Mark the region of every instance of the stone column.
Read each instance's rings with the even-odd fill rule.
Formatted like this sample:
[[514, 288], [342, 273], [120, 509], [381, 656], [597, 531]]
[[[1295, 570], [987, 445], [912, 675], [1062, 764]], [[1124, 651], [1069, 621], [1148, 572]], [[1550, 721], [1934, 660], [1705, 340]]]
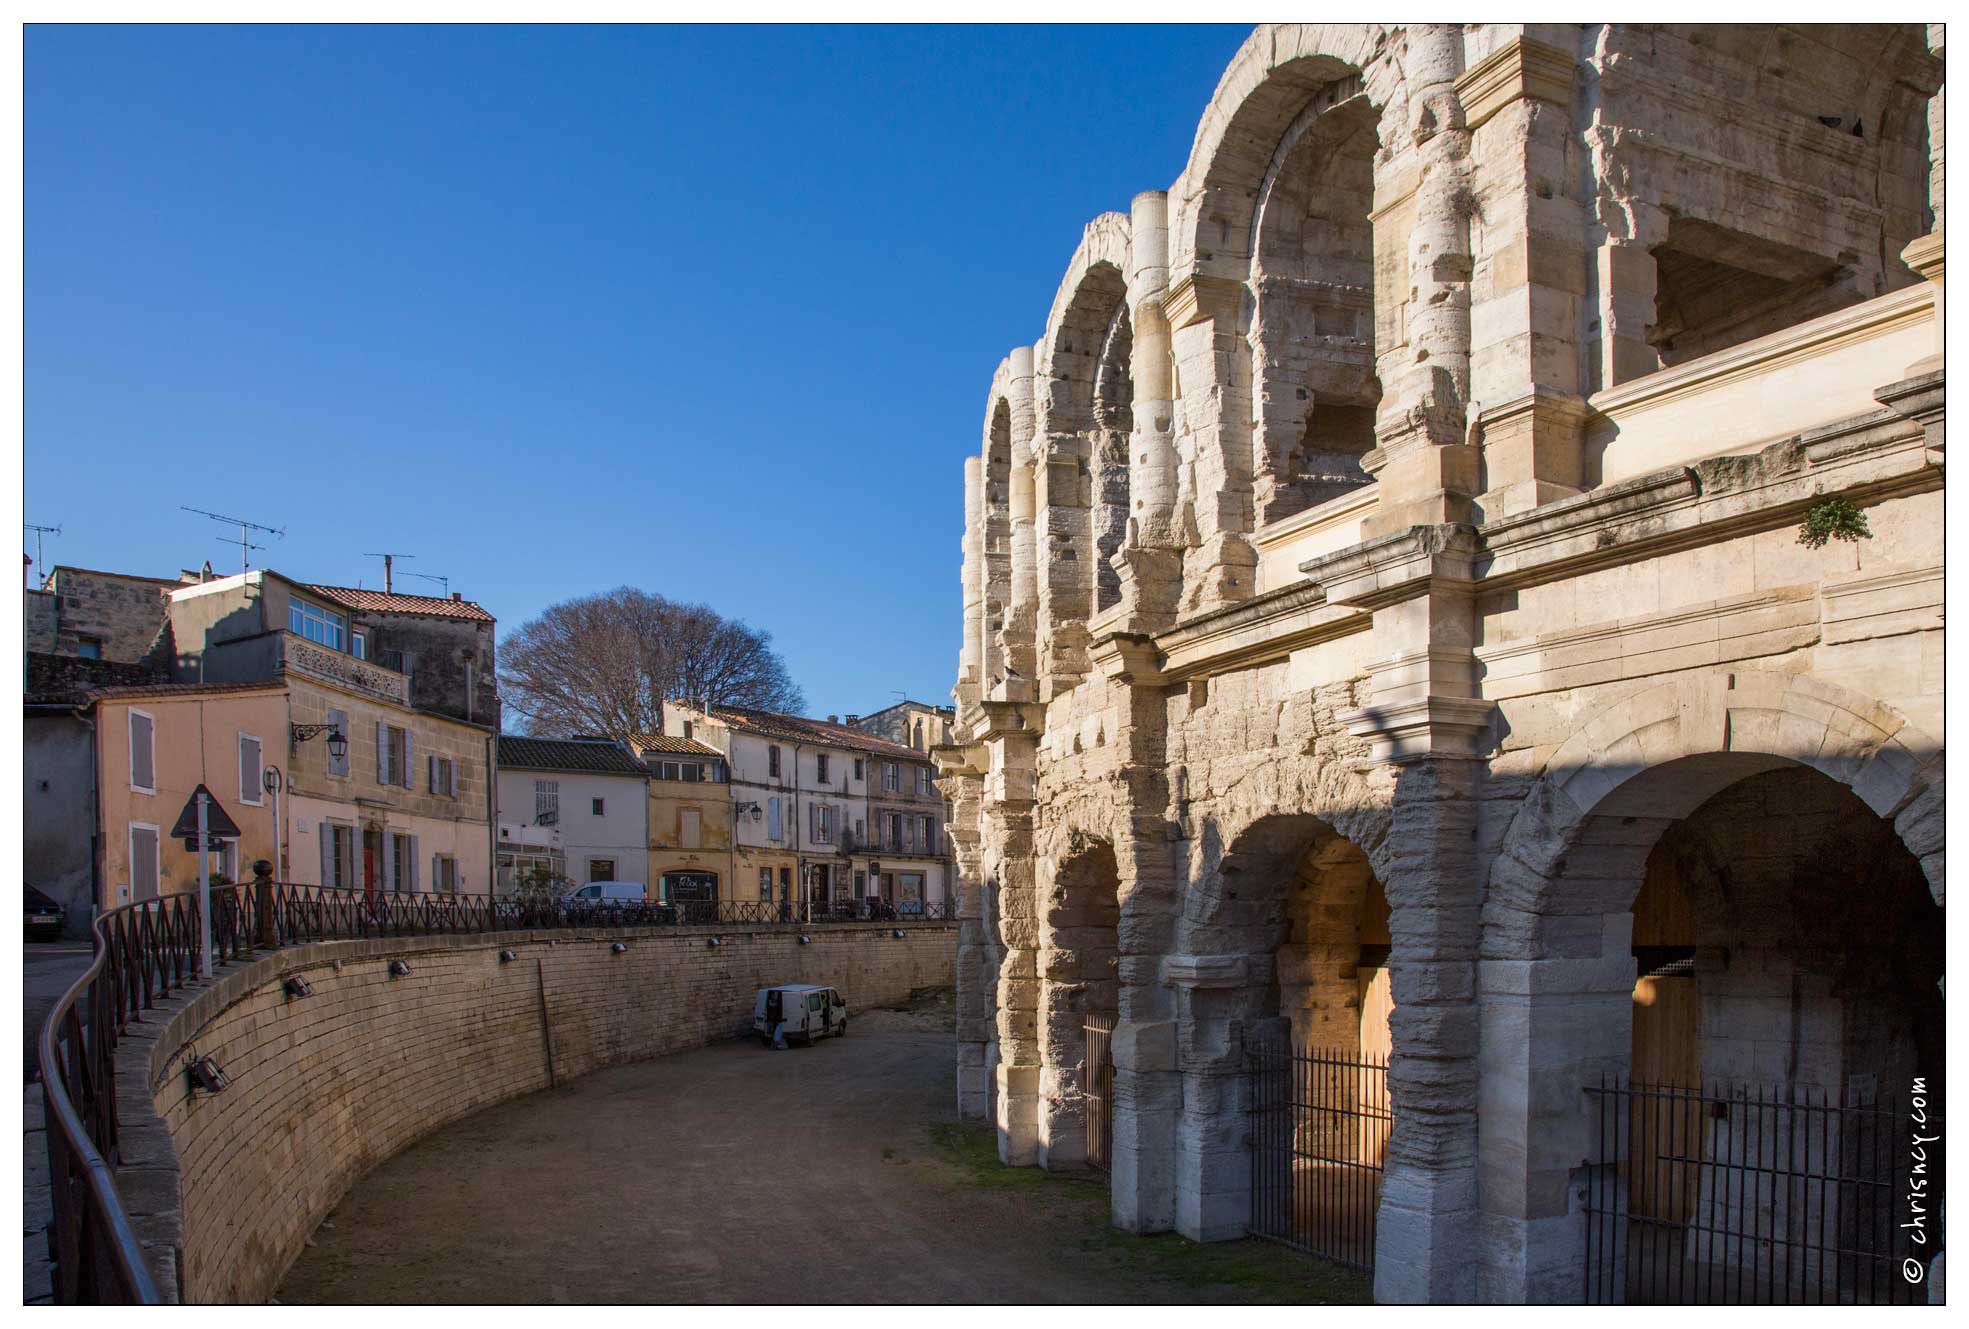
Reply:
[[993, 1039], [997, 963], [988, 937], [979, 817], [983, 790], [983, 768], [989, 757], [978, 745], [948, 745], [932, 750], [939, 770], [939, 787], [952, 808], [947, 828], [951, 843], [958, 926], [956, 976], [957, 1098], [960, 1119], [986, 1119], [990, 1102], [986, 1052]]
[[[1945, 88], [1938, 88], [1928, 103], [1930, 169], [1929, 200], [1933, 223], [1929, 233], [1917, 238], [1903, 249], [1901, 256], [1908, 266], [1931, 283], [1933, 289], [1934, 335], [1932, 354], [1908, 367], [1908, 377], [1913, 378], [1942, 370], [1945, 349], [1944, 328], [1944, 114]], [[1939, 60], [1944, 54], [1944, 24], [1930, 23], [1927, 27], [1928, 44], [1932, 54]]]
[[1470, 137], [1455, 84], [1463, 69], [1462, 32], [1456, 25], [1430, 24], [1409, 28], [1406, 151], [1376, 165], [1376, 201], [1399, 190], [1401, 177], [1414, 174], [1413, 223], [1407, 237], [1407, 299], [1403, 313], [1406, 337], [1398, 347], [1377, 347], [1377, 369], [1384, 392], [1376, 422], [1377, 446], [1362, 462], [1382, 486], [1378, 509], [1366, 525], [1369, 534], [1383, 534], [1426, 523], [1471, 520], [1479, 484], [1477, 459], [1466, 429], [1470, 366], [1470, 221], [1475, 202], [1469, 186]]
[[1127, 537], [1114, 562], [1121, 579], [1122, 626], [1129, 632], [1148, 632], [1172, 625], [1181, 589], [1182, 567], [1176, 528], [1178, 469], [1175, 429], [1176, 409], [1171, 331], [1164, 307], [1168, 292], [1167, 194], [1161, 190], [1138, 194], [1132, 203], [1130, 297], [1132, 301], [1130, 375], [1134, 391], [1129, 460], [1129, 513]]
[[999, 695], [1016, 701], [1030, 697], [1038, 675], [1036, 636], [1038, 612], [1038, 556], [1036, 518], [1034, 408], [1033, 403], [1033, 347], [1017, 347], [1010, 355], [1009, 403], [1011, 410], [1012, 453], [1009, 479], [1010, 587], [999, 643], [1007, 677], [1019, 685]]
[[986, 726], [981, 737], [991, 756], [984, 784], [983, 873], [995, 889], [999, 950], [994, 1104], [1001, 1162], [1011, 1166], [1028, 1166], [1037, 1163], [1040, 1057], [1037, 1020], [1039, 999], [1037, 917], [1034, 880], [1039, 707], [1012, 702], [988, 701], [982, 705]]

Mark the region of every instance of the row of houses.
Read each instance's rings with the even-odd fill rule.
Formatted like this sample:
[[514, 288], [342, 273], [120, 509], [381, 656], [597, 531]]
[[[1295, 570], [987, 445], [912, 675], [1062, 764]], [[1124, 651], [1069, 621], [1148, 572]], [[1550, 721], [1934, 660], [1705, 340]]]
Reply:
[[[207, 569], [164, 579], [60, 566], [26, 596], [24, 879], [65, 906], [73, 936], [101, 909], [197, 887], [197, 839], [173, 832], [201, 789], [225, 828], [206, 862], [213, 876], [239, 881], [263, 858], [283, 881], [359, 890], [488, 893], [607, 880], [647, 883], [653, 898], [763, 901], [834, 911], [875, 900], [902, 910], [948, 898], [944, 808], [930, 781], [929, 747], [945, 739], [951, 712], [910, 702], [876, 715], [821, 722], [760, 712], [666, 706], [665, 731], [623, 742], [502, 735], [493, 615], [475, 601], [306, 583], [263, 569], [221, 578]], [[918, 746], [880, 736], [913, 732]]]

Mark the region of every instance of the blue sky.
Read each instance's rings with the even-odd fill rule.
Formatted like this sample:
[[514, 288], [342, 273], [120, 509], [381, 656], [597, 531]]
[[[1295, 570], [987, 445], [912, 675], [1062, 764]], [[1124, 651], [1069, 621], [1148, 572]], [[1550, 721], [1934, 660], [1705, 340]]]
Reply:
[[1035, 339], [1084, 222], [1176, 177], [1215, 81], [1249, 28], [40, 27], [26, 30], [26, 521], [64, 525], [47, 562], [165, 575], [203, 561], [235, 571], [239, 551], [181, 503], [287, 528], [257, 564], [312, 580], [381, 585], [375, 550], [403, 551], [515, 628], [553, 601], [626, 583], [713, 607], [771, 633], [816, 713], [878, 710], [897, 692], [947, 702], [960, 634], [961, 459], [977, 446], [988, 377], [1007, 348]]

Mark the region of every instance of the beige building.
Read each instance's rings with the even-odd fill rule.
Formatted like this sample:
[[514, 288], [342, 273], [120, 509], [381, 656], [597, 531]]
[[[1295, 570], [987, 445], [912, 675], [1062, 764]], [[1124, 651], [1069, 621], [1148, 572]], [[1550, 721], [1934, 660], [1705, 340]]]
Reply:
[[[1175, 181], [1089, 223], [1034, 344], [1012, 348], [988, 382], [978, 455], [968, 460], [955, 742], [939, 750], [961, 885], [958, 1107], [994, 1122], [1005, 1161], [1062, 1168], [1109, 1165], [1113, 1221], [1130, 1231], [1319, 1242], [1296, 1191], [1313, 1134], [1290, 1123], [1265, 1066], [1321, 1052], [1346, 1090], [1318, 1110], [1361, 1131], [1321, 1166], [1364, 1179], [1323, 1222], [1367, 1237], [1337, 1256], [1370, 1265], [1383, 1301], [1650, 1300], [1649, 1268], [1741, 1291], [1753, 1248], [1773, 1300], [1843, 1276], [1812, 1252], [1801, 1200], [1747, 1198], [1773, 1112], [1704, 1104], [1680, 1151], [1601, 1127], [1680, 1109], [1607, 1097], [1665, 1080], [1860, 1109], [1941, 1068], [1944, 699], [1941, 27], [1592, 25], [1280, 24], [1258, 28], [1224, 72]], [[1900, 1260], [1851, 1195], [1818, 1191], [1868, 1261]]]
[[647, 780], [648, 880], [652, 899], [678, 904], [711, 901], [756, 903], [760, 898], [755, 885], [758, 877], [742, 878], [736, 868], [733, 803], [724, 754], [702, 742], [675, 736], [633, 735], [629, 745], [643, 764]]

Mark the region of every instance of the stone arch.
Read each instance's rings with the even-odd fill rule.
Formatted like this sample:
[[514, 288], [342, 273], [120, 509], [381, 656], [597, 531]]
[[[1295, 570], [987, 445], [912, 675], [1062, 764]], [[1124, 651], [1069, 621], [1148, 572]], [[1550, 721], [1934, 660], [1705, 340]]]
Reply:
[[1071, 1169], [1085, 1165], [1086, 1018], [1091, 1015], [1116, 1015], [1119, 998], [1119, 928], [1121, 912], [1121, 875], [1114, 840], [1073, 829], [1055, 838], [1052, 849], [1041, 857], [1036, 905], [1038, 933], [1040, 1089], [1039, 1162], [1051, 1169]]
[[1011, 599], [1011, 494], [1014, 448], [1014, 411], [1009, 392], [1010, 365], [1004, 362], [994, 377], [984, 422], [979, 501], [980, 510], [972, 516], [979, 532], [978, 555], [981, 562], [982, 604], [977, 628], [981, 636], [975, 648], [980, 667], [982, 687], [987, 691], [1005, 674], [1001, 640]]
[[[1230, 62], [1201, 118], [1179, 186], [1178, 213], [1172, 220], [1171, 269], [1243, 281], [1251, 259], [1256, 203], [1277, 146], [1309, 100], [1337, 79], [1366, 72], [1385, 52], [1392, 31], [1384, 24], [1271, 24], [1258, 26]], [[1376, 110], [1384, 108], [1397, 73], [1384, 61], [1373, 70], [1365, 91]]]
[[[1827, 890], [1799, 844], [1809, 838], [1905, 846], [1901, 887], [1942, 903], [1943, 833], [1942, 747], [1890, 708], [1809, 675], [1756, 670], [1711, 670], [1675, 675], [1599, 709], [1555, 755], [1513, 818], [1489, 876], [1479, 956], [1480, 1187], [1488, 1234], [1516, 1253], [1493, 1267], [1525, 1281], [1487, 1289], [1493, 1300], [1564, 1300], [1577, 1295], [1582, 1233], [1580, 1189], [1593, 1173], [1580, 1165], [1594, 1149], [1587, 1085], [1631, 1073], [1638, 954], [1659, 937], [1636, 935], [1636, 902], [1664, 850], [1674, 849], [1723, 888], [1692, 904], [1712, 911], [1705, 936], [1689, 929], [1697, 973], [1729, 969], [1724, 954], [1736, 953], [1735, 995], [1786, 1026], [1791, 1042], [1816, 1037], [1798, 1015], [1800, 966], [1789, 956], [1772, 965], [1750, 955], [1799, 945], [1801, 926], [1770, 914], [1755, 937], [1727, 894], [1758, 890], [1796, 912], [1790, 892]], [[1778, 826], [1767, 814], [1730, 806], [1758, 790], [1786, 813], [1782, 855], [1753, 848], [1753, 859], [1728, 857], [1747, 824]], [[1771, 1076], [1763, 1066], [1712, 1049], [1704, 1032], [1684, 1076]], [[1797, 1060], [1809, 1084], [1838, 1059]], [[1760, 886], [1740, 872], [1746, 863], [1770, 880]], [[1753, 862], [1787, 854], [1789, 866]], [[1711, 855], [1699, 841], [1726, 846]]]

